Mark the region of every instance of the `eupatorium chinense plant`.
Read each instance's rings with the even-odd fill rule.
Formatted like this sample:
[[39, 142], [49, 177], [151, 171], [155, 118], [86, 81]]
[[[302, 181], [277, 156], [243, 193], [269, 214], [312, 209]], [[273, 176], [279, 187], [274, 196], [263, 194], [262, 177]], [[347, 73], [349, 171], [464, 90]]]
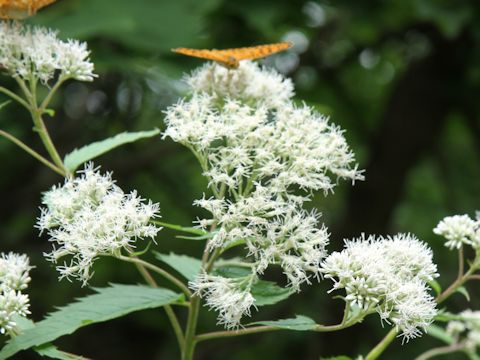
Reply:
[[[332, 196], [336, 185], [343, 180], [353, 183], [365, 180], [341, 128], [307, 104], [299, 105], [293, 101], [294, 89], [292, 82], [280, 74], [250, 61], [242, 61], [237, 69], [228, 69], [210, 62], [185, 77], [190, 92], [165, 111], [162, 139], [168, 138], [189, 149], [198, 162], [207, 184], [203, 195], [191, 203], [203, 209], [204, 216], [185, 226], [160, 221], [159, 203], [142, 197], [142, 192], [124, 190], [116, 183], [112, 174], [94, 166], [92, 159], [125, 143], [159, 135], [159, 130], [120, 134], [115, 137], [85, 146], [61, 157], [42, 119], [54, 112], [48, 106], [54, 94], [67, 81], [91, 81], [96, 77], [86, 44], [74, 40], [62, 41], [50, 30], [16, 24], [3, 24], [0, 28], [0, 61], [5, 71], [18, 85], [17, 90], [0, 87], [0, 91], [25, 107], [44, 146], [45, 156], [9, 133], [0, 129], [0, 135], [14, 143], [64, 178], [64, 182], [44, 190], [36, 226], [42, 238], [52, 244], [44, 257], [55, 265], [60, 279], [77, 280], [86, 287], [94, 274], [94, 263], [107, 256], [124, 263], [132, 263], [145, 279], [146, 285], [110, 284], [53, 312], [43, 320], [35, 323], [24, 319], [29, 313], [29, 299], [23, 292], [29, 282], [30, 265], [26, 255], [2, 254], [0, 261], [0, 331], [12, 337], [0, 353], [0, 358], [6, 358], [28, 348], [49, 356], [71, 356], [50, 344], [58, 338], [89, 324], [104, 321], [147, 308], [164, 308], [178, 342], [180, 358], [192, 360], [197, 344], [211, 339], [283, 330], [320, 332], [337, 331], [359, 324], [367, 315], [376, 314], [389, 332], [364, 358], [370, 360], [378, 358], [398, 335], [405, 342], [431, 331], [452, 340], [448, 352], [459, 351], [475, 355], [479, 337], [476, 311], [467, 311], [455, 315], [439, 310], [439, 305], [469, 280], [478, 278], [479, 220], [464, 215], [445, 218], [433, 231], [446, 239], [445, 246], [458, 253], [460, 264], [457, 279], [443, 291], [435, 279], [439, 276], [431, 249], [413, 234], [405, 233], [388, 236], [361, 235], [356, 239], [345, 240], [343, 251], [329, 251], [330, 234], [319, 210], [305, 206], [315, 195]], [[263, 320], [262, 307], [283, 301], [320, 281], [330, 281], [333, 287], [323, 295], [340, 297], [344, 304], [343, 317], [334, 325], [322, 324], [322, 310], [312, 308], [308, 316], [284, 314], [283, 319]], [[141, 256], [162, 240], [162, 227], [168, 227], [204, 244], [197, 258], [174, 253], [164, 254], [155, 252], [156, 263], [145, 261]], [[198, 332], [198, 315], [207, 308], [216, 313], [218, 329], [203, 333]], [[475, 255], [465, 270], [463, 249], [467, 246], [473, 248]], [[431, 326], [434, 320], [450, 321], [444, 330]], [[277, 283], [266, 279], [267, 271], [279, 274]], [[426, 359], [443, 350], [433, 349], [418, 358]], [[168, 288], [157, 286], [157, 278], [168, 280]], [[40, 99], [38, 87], [44, 87], [47, 95]], [[168, 208], [161, 211], [168, 220]]]

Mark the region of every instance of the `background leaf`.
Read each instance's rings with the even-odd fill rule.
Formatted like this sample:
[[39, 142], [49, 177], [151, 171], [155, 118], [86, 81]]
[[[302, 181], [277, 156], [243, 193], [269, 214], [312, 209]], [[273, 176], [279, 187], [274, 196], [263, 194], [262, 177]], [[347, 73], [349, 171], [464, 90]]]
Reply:
[[154, 252], [157, 259], [165, 263], [174, 269], [188, 280], [194, 280], [196, 276], [199, 272], [201, 268], [201, 260], [188, 256], [184, 255], [178, 255], [172, 252], [168, 254], [162, 254], [158, 252]]
[[263, 325], [272, 326], [284, 329], [299, 331], [306, 331], [313, 330], [317, 325], [314, 320], [308, 317], [302, 315], [298, 315], [294, 318], [288, 319], [284, 319], [272, 321], [263, 321], [255, 322], [248, 325]]
[[72, 172], [73, 172], [82, 164], [99, 156], [115, 148], [124, 144], [134, 142], [141, 139], [151, 137], [159, 134], [160, 130], [156, 129], [154, 130], [137, 132], [131, 133], [125, 132], [104, 140], [92, 143], [75, 150], [65, 156], [64, 161], [66, 168]]
[[470, 301], [470, 295], [467, 289], [463, 286], [460, 287], [456, 289], [458, 290], [454, 291], [457, 292], [463, 295], [467, 300], [468, 301]]
[[87, 358], [81, 356], [65, 352], [60, 350], [56, 347], [50, 344], [43, 344], [45, 345], [38, 346], [33, 349], [39, 354], [39, 355], [50, 358], [54, 359], [63, 360], [83, 360]]
[[454, 340], [450, 335], [448, 335], [444, 328], [434, 325], [430, 325], [427, 329], [426, 333], [430, 336], [431, 336], [440, 340], [446, 343], [447, 344], [451, 344], [455, 341]]
[[276, 283], [268, 281], [260, 280], [252, 286], [251, 294], [255, 299], [255, 305], [258, 306], [272, 305], [286, 299], [296, 292], [290, 288], [284, 288], [277, 285]]
[[22, 334], [11, 339], [0, 351], [0, 359], [5, 359], [22, 350], [48, 343], [64, 335], [70, 334], [84, 326], [120, 317], [132, 312], [144, 309], [159, 307], [182, 300], [184, 295], [177, 294], [167, 289], [153, 288], [137, 285], [129, 285], [113, 284], [109, 287], [103, 288], [93, 288], [97, 293], [79, 299], [75, 302], [65, 306], [50, 314], [43, 320], [36, 323], [34, 327], [25, 329]]

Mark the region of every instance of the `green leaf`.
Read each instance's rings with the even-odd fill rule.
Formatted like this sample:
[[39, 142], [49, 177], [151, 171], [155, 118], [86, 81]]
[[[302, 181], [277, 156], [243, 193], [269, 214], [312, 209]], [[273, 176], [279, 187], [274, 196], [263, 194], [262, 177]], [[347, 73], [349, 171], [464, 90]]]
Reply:
[[447, 344], [452, 344], [455, 340], [449, 335], [447, 333], [444, 329], [438, 326], [434, 325], [430, 325], [427, 329], [426, 333], [430, 336], [431, 336], [440, 340]]
[[165, 263], [174, 269], [188, 280], [194, 280], [197, 275], [200, 271], [201, 267], [201, 260], [188, 256], [184, 255], [178, 255], [171, 252], [170, 254], [162, 254], [154, 251], [154, 253], [157, 259]]
[[437, 322], [448, 322], [453, 320], [457, 320], [462, 321], [463, 319], [463, 317], [461, 315], [452, 313], [445, 310], [445, 308], [438, 310], [437, 314], [434, 319]]
[[6, 101], [0, 104], [0, 110], [1, 110], [5, 107], [9, 105], [12, 101], [13, 100], [6, 100]]
[[235, 241], [233, 241], [229, 243], [225, 246], [224, 251], [225, 251], [231, 248], [242, 245], [246, 243], [246, 240], [244, 239], [239, 239]]
[[152, 243], [152, 241], [149, 241], [146, 247], [142, 250], [141, 250], [134, 252], [131, 253], [130, 256], [135, 257], [139, 257], [145, 254], [149, 249]]
[[278, 328], [291, 330], [298, 331], [307, 331], [315, 329], [317, 325], [314, 320], [308, 317], [302, 315], [298, 315], [294, 318], [288, 319], [284, 319], [272, 321], [265, 321], [255, 322], [248, 325], [262, 325], [273, 326]]
[[[259, 280], [251, 286], [251, 293], [255, 300], [255, 305], [258, 306], [272, 305], [285, 299], [292, 295], [295, 291], [289, 288], [284, 288], [279, 286], [274, 282], [262, 280]], [[251, 268], [237, 265], [224, 265], [214, 269], [214, 274], [228, 278], [239, 278], [251, 276], [252, 272]]]
[[214, 233], [206, 233], [208, 234], [193, 236], [184, 236], [182, 235], [174, 236], [179, 239], [192, 240], [204, 240], [212, 238], [214, 235]]
[[480, 356], [476, 354], [475, 350], [466, 349], [465, 352], [467, 356], [468, 356], [470, 360], [480, 360]]
[[[60, 350], [50, 343], [47, 343], [42, 345], [34, 347], [35, 351], [42, 356], [50, 357], [50, 358], [62, 360], [78, 360], [85, 359], [84, 357], [77, 355], [64, 352]], [[27, 318], [18, 315], [14, 315], [13, 319], [17, 325], [17, 329], [19, 329], [20, 333], [23, 333], [25, 330], [30, 329], [35, 327], [35, 323], [31, 320]]]
[[136, 132], [126, 132], [118, 134], [115, 136], [101, 141], [95, 142], [75, 150], [65, 156], [64, 161], [65, 166], [69, 171], [74, 172], [80, 165], [101, 155], [123, 144], [134, 142], [141, 139], [152, 137], [160, 133], [160, 129], [153, 129], [155, 130]]
[[349, 312], [348, 315], [347, 320], [358, 319], [358, 318], [364, 311], [362, 308], [355, 304], [351, 304], [350, 302]]
[[466, 288], [462, 286], [460, 287], [455, 291], [460, 293], [468, 300], [466, 301], [470, 301], [470, 296]]
[[235, 265], [219, 265], [221, 266], [215, 268], [213, 272], [216, 275], [222, 276], [228, 278], [238, 278], [250, 276], [252, 273], [251, 267], [247, 267]]
[[46, 108], [48, 109], [44, 109], [44, 113], [50, 116], [51, 117], [55, 116], [55, 111], [54, 109], [50, 109]]
[[183, 296], [166, 289], [154, 288], [138, 285], [129, 285], [113, 284], [105, 288], [94, 288], [96, 293], [79, 299], [75, 302], [67, 305], [50, 314], [43, 320], [35, 324], [33, 328], [26, 329], [19, 335], [10, 339], [0, 352], [0, 359], [5, 359], [22, 350], [48, 343], [60, 337], [74, 332], [81, 327], [91, 324], [105, 321], [120, 317], [135, 311], [162, 306], [183, 300]]
[[290, 288], [283, 288], [279, 286], [273, 282], [260, 280], [252, 286], [251, 291], [252, 296], [255, 298], [255, 305], [258, 306], [272, 305], [286, 299], [296, 292]]
[[432, 279], [428, 283], [430, 286], [435, 292], [437, 296], [441, 294], [442, 290], [441, 286], [437, 281]]
[[83, 360], [87, 358], [81, 356], [65, 352], [62, 351], [57, 348], [51, 344], [48, 343], [34, 348], [35, 351], [42, 356], [60, 360]]
[[204, 231], [200, 229], [191, 227], [185, 227], [180, 225], [168, 223], [160, 221], [155, 220], [152, 222], [163, 227], [183, 232], [190, 233], [196, 235], [206, 235], [213, 236], [212, 234]]

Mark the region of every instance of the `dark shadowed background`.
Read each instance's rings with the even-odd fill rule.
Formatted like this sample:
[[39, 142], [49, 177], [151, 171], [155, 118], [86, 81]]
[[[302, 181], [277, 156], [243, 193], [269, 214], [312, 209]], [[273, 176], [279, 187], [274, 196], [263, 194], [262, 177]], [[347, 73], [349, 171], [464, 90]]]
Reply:
[[[346, 136], [367, 178], [353, 187], [343, 182], [331, 196], [317, 195], [312, 205], [319, 209], [331, 233], [330, 251], [342, 248], [342, 240], [365, 233], [386, 234], [412, 232], [432, 246], [441, 275], [439, 281], [444, 287], [456, 276], [456, 256], [443, 247], [442, 239], [432, 233], [432, 228], [446, 215], [473, 213], [480, 207], [480, 5], [475, 1], [396, 0], [347, 1], [213, 0], [60, 0], [28, 21], [60, 30], [60, 37], [87, 40], [100, 78], [91, 83], [69, 82], [54, 99], [55, 116], [46, 122], [61, 153], [120, 132], [163, 128], [163, 110], [186, 92], [181, 76], [204, 62], [171, 53], [171, 47], [222, 48], [246, 46], [289, 40], [296, 44], [292, 50], [262, 61], [294, 79], [298, 101], [305, 101], [346, 130]], [[37, 321], [54, 308], [92, 291], [78, 283], [58, 282], [56, 270], [42, 258], [42, 252], [49, 251], [51, 244], [34, 229], [42, 192], [63, 180], [4, 139], [0, 139], [0, 232], [1, 250], [28, 253], [34, 266], [30, 291], [32, 317]], [[157, 137], [121, 147], [94, 162], [112, 172], [124, 191], [138, 189], [142, 195], [160, 202], [164, 221], [188, 225], [201, 213], [190, 204], [206, 190], [206, 183], [193, 156], [181, 146]], [[352, 328], [334, 334], [280, 332], [200, 343], [196, 359], [317, 359], [321, 356], [366, 354], [387, 332], [375, 314]], [[96, 359], [175, 359], [180, 357], [166, 317], [161, 310], [135, 313], [112, 322], [90, 326], [56, 342], [61, 349]], [[342, 303], [326, 294], [331, 284], [324, 281], [281, 303], [254, 314], [255, 319], [284, 318], [303, 313], [326, 325], [340, 322]], [[27, 113], [13, 103], [0, 114], [0, 128], [9, 131], [43, 153]], [[104, 286], [109, 282], [132, 283], [142, 282], [134, 268], [109, 259], [98, 260], [91, 286]], [[385, 359], [408, 359], [441, 342], [426, 336], [401, 346], [398, 339], [385, 355]], [[174, 239], [174, 233], [165, 230], [160, 233], [156, 250], [199, 255], [199, 243]], [[470, 284], [471, 303], [458, 293], [448, 301], [449, 310], [480, 309], [479, 285]], [[206, 311], [200, 320], [200, 330], [214, 329], [215, 314]], [[39, 356], [25, 351], [17, 359], [35, 359]], [[5, 75], [0, 80], [4, 86], [15, 86]]]

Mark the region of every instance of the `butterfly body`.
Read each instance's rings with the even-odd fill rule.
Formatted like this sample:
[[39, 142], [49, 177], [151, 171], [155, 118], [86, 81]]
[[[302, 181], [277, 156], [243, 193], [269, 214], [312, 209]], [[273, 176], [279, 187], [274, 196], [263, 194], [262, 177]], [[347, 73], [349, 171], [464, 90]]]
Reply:
[[269, 44], [250, 47], [244, 47], [220, 50], [212, 49], [203, 49], [181, 48], [172, 49], [173, 52], [179, 53], [184, 55], [206, 59], [215, 61], [228, 68], [234, 69], [238, 67], [241, 60], [262, 58], [287, 49], [291, 47], [293, 44], [289, 42], [282, 42], [280, 43]]
[[57, 0], [0, 0], [0, 18], [5, 19], [15, 19], [17, 20], [26, 18], [34, 14], [37, 10], [50, 4]]

